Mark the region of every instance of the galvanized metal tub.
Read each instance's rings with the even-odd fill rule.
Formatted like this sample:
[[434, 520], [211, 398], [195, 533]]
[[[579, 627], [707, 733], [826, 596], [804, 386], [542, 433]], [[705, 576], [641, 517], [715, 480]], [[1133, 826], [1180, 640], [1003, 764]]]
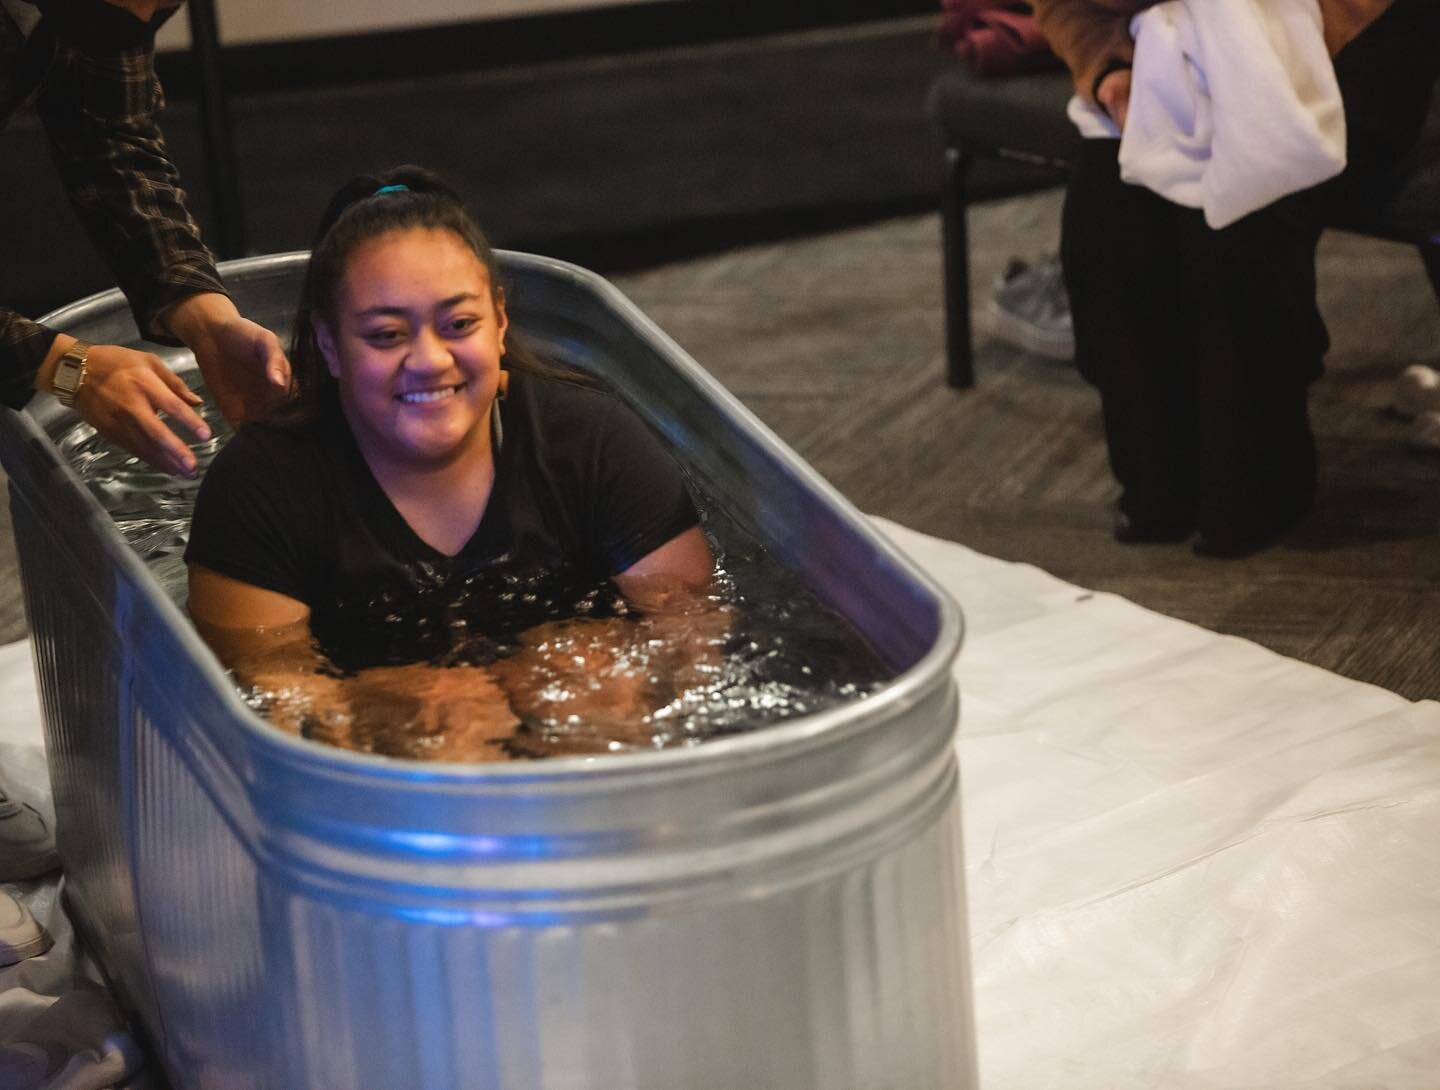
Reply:
[[[662, 432], [708, 493], [890, 659], [898, 679], [853, 705], [684, 750], [495, 766], [423, 765], [340, 751], [290, 737], [261, 722], [237, 697], [218, 664], [51, 443], [71, 417], [47, 398], [0, 420], [0, 437], [35, 644], [70, 909], [126, 1002], [134, 1008], [176, 1088], [565, 1090], [968, 1090], [975, 1082], [954, 747], [958, 700], [950, 669], [962, 636], [959, 612], [943, 593], [605, 280], [578, 268], [532, 255], [501, 254], [513, 319], [544, 351], [602, 375]], [[305, 255], [291, 254], [227, 263], [221, 270], [246, 313], [286, 330]], [[92, 341], [139, 344], [119, 293], [109, 291], [50, 315], [49, 322]], [[169, 352], [172, 367], [194, 367], [186, 352]]]

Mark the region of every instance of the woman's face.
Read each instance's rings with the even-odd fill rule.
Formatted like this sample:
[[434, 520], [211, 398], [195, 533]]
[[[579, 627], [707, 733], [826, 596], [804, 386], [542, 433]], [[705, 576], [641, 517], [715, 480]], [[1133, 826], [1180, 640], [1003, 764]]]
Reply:
[[332, 321], [316, 321], [316, 337], [330, 373], [338, 382], [342, 410], [373, 471], [411, 471], [440, 467], [466, 455], [490, 451], [490, 408], [497, 391], [507, 323], [502, 295], [493, 289], [489, 270], [459, 237], [446, 229], [413, 228], [391, 231], [360, 243], [350, 255], [336, 299]]

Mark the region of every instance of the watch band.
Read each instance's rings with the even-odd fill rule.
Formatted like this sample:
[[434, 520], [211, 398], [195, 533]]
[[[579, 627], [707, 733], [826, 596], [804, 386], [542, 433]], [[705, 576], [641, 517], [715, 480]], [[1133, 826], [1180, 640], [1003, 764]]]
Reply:
[[87, 375], [88, 355], [93, 345], [77, 339], [60, 357], [51, 383], [53, 395], [63, 405], [72, 408]]

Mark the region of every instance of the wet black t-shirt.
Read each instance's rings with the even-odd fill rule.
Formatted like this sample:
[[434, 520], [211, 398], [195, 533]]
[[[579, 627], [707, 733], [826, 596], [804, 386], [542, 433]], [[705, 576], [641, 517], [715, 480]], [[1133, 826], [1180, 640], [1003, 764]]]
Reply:
[[515, 371], [500, 407], [501, 435], [491, 496], [473, 538], [452, 558], [429, 546], [413, 531], [376, 482], [338, 409], [305, 432], [249, 425], [218, 454], [207, 473], [197, 501], [186, 559], [229, 577], [297, 599], [311, 608], [311, 628], [325, 654], [343, 670], [414, 661], [484, 662], [503, 652], [519, 632], [550, 617], [608, 613], [616, 595], [608, 579], [698, 522], [696, 512], [672, 456], [629, 409], [607, 392]]

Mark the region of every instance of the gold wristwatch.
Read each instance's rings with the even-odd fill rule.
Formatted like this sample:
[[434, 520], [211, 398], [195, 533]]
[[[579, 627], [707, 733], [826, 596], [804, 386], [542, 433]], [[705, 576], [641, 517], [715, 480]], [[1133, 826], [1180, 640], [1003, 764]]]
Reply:
[[73, 408], [77, 395], [86, 378], [88, 354], [93, 345], [77, 339], [63, 353], [58, 362], [51, 382], [53, 395], [63, 405]]

